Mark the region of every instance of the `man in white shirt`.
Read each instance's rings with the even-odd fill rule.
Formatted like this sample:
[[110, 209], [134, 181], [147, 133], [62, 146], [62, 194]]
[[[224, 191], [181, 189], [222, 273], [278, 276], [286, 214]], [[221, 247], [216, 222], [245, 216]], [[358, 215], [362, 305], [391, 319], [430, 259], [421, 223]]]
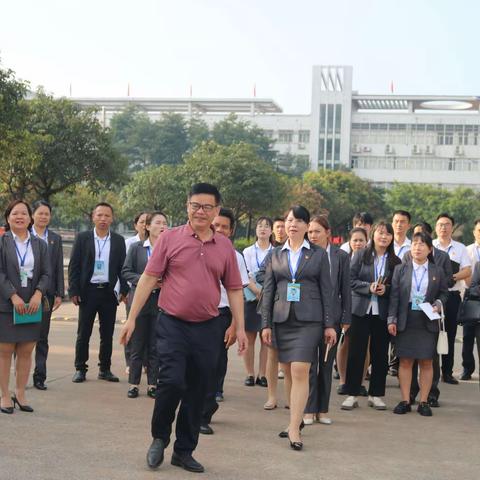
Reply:
[[[218, 402], [224, 401], [223, 394], [223, 388], [225, 376], [227, 371], [228, 357], [228, 347], [235, 342], [235, 326], [231, 324], [232, 316], [230, 309], [226, 289], [220, 284], [221, 293], [218, 322], [219, 326], [222, 330], [222, 337], [226, 346], [222, 346], [218, 361], [215, 382], [210, 388], [206, 398], [200, 431], [201, 434], [214, 434], [213, 430], [209, 424], [213, 415], [218, 408]], [[216, 232], [224, 235], [229, 238], [233, 235], [235, 227], [235, 219], [232, 211], [225, 208], [221, 208], [219, 214], [214, 219], [212, 224]], [[242, 255], [237, 251], [235, 251], [238, 265], [243, 286], [246, 287], [249, 283], [249, 278], [245, 261]]]
[[[370, 232], [374, 222], [371, 214], [367, 212], [360, 212], [355, 214], [352, 220], [352, 228], [358, 227], [362, 228], [366, 231], [368, 240], [370, 237]], [[340, 248], [347, 253], [350, 254], [351, 251], [350, 246], [348, 241], [343, 243]]]
[[[462, 361], [463, 371], [460, 378], [462, 380], [470, 380], [472, 375], [475, 370], [474, 346], [475, 342], [475, 326], [469, 325], [463, 325]], [[474, 243], [470, 244], [466, 248], [471, 261], [472, 272], [476, 263], [480, 261], [480, 217], [474, 221], [473, 235], [475, 239]]]
[[465, 280], [469, 278], [472, 272], [471, 265], [471, 261], [465, 245], [452, 239], [454, 223], [454, 218], [447, 213], [442, 213], [437, 217], [436, 224], [436, 232], [437, 238], [433, 242], [435, 247], [447, 253], [450, 257], [455, 284], [448, 290], [450, 291], [448, 300], [445, 306], [445, 327], [448, 334], [449, 353], [442, 356], [442, 371], [443, 381], [453, 385], [458, 384], [458, 380], [453, 377], [454, 351], [455, 340], [457, 329], [457, 315], [461, 300], [460, 292], [465, 288]]
[[404, 255], [409, 251], [411, 246], [411, 240], [407, 237], [407, 233], [410, 228], [411, 216], [409, 212], [404, 210], [396, 210], [393, 214], [392, 221], [392, 225], [394, 232], [394, 246], [395, 254], [402, 260]]

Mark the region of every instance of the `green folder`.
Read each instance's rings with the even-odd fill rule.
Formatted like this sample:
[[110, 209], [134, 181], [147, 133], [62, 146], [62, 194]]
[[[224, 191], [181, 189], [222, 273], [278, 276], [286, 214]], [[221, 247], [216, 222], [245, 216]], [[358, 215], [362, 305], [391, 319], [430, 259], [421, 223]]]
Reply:
[[[15, 326], [16, 325], [27, 324], [40, 323], [42, 320], [42, 312], [41, 305], [40, 307], [35, 313], [31, 314], [19, 314], [14, 308], [14, 313], [13, 318]], [[28, 303], [27, 306], [28, 308]]]

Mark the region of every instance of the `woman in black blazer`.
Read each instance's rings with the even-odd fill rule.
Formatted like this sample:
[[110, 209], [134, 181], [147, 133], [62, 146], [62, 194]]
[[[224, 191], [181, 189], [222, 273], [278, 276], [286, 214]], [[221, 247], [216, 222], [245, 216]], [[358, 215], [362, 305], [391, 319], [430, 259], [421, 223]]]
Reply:
[[[29, 229], [32, 219], [32, 213], [29, 205], [20, 199], [10, 203], [5, 212], [6, 226], [7, 231], [0, 240], [0, 389], [1, 393], [0, 408], [3, 413], [13, 413], [15, 404], [23, 411], [33, 412], [32, 408], [26, 404], [25, 390], [30, 372], [32, 351], [40, 335], [41, 323], [14, 324], [14, 308], [19, 315], [37, 313], [42, 307], [42, 299], [47, 291], [49, 280], [49, 271], [47, 245], [41, 240], [31, 235]], [[12, 356], [16, 354], [15, 369], [15, 394], [11, 398], [9, 391], [9, 380]]]
[[[137, 398], [139, 393], [139, 386], [141, 378], [143, 359], [147, 357], [147, 376], [148, 384], [147, 395], [154, 399], [156, 388], [156, 370], [158, 366], [155, 345], [155, 323], [158, 312], [158, 298], [160, 290], [160, 279], [157, 286], [153, 291], [138, 317], [135, 330], [129, 342], [130, 359], [129, 364], [129, 382], [130, 386], [127, 394], [128, 398]], [[131, 284], [132, 294], [128, 296], [130, 304], [133, 299], [135, 289], [151, 255], [155, 244], [158, 238], [168, 225], [166, 216], [161, 212], [157, 211], [148, 215], [146, 221], [146, 240], [135, 243], [129, 248], [122, 271], [123, 278]]]
[[291, 389], [289, 397], [290, 413], [290, 422], [288, 430], [280, 432], [280, 436], [289, 438], [291, 449], [301, 450], [303, 446], [300, 434], [302, 419], [308, 396], [309, 372], [311, 364], [317, 357], [318, 346], [323, 339], [333, 346], [336, 342], [335, 323], [331, 312], [332, 290], [327, 252], [321, 248], [310, 244], [306, 238], [310, 216], [309, 211], [300, 205], [290, 208], [285, 222], [288, 239], [284, 246], [275, 248], [267, 258], [261, 310], [263, 327], [262, 338], [264, 342], [277, 348], [279, 360], [287, 381], [291, 381]]
[[389, 335], [387, 327], [387, 321], [390, 287], [394, 269], [402, 261], [395, 255], [393, 240], [393, 229], [390, 223], [380, 222], [373, 227], [371, 234], [371, 242], [366, 249], [355, 254], [351, 264], [352, 314], [352, 322], [349, 333], [350, 339], [346, 378], [347, 398], [342, 404], [342, 409], [351, 410], [358, 406], [357, 397], [360, 392], [369, 337], [370, 337], [370, 352], [372, 368], [368, 393], [368, 405], [378, 410], [385, 410], [386, 406], [381, 398], [385, 395], [386, 378], [388, 369], [388, 357]]
[[[330, 243], [331, 229], [326, 216], [320, 215], [312, 218], [309, 225], [308, 236], [310, 243], [324, 248], [327, 252], [330, 265], [330, 274], [333, 288], [332, 311], [337, 337], [341, 329], [348, 330], [351, 322], [350, 260], [350, 256], [338, 247]], [[336, 345], [332, 347], [321, 341], [318, 347], [315, 361], [310, 368], [309, 389], [309, 397], [305, 411], [304, 424], [312, 424], [315, 419], [320, 423], [328, 425], [332, 423], [331, 419], [327, 416], [331, 391], [333, 363], [336, 355]]]
[[391, 289], [388, 322], [388, 330], [395, 338], [396, 355], [400, 358], [399, 378], [402, 400], [394, 409], [394, 413], [403, 414], [411, 411], [410, 398], [410, 391], [412, 379], [412, 368], [414, 361], [418, 360], [420, 371], [420, 403], [417, 410], [422, 416], [431, 416], [432, 412], [428, 403], [428, 396], [432, 385], [433, 373], [433, 358], [435, 354], [439, 328], [438, 321], [430, 321], [419, 305], [423, 303], [431, 303], [435, 311], [440, 311], [439, 301], [445, 304], [448, 297], [447, 279], [442, 268], [435, 264], [432, 256], [433, 244], [430, 236], [420, 232], [413, 235], [410, 253], [412, 258], [395, 268]]
[[50, 272], [49, 283], [46, 296], [46, 307], [43, 311], [41, 333], [35, 349], [35, 367], [33, 375], [33, 383], [34, 387], [40, 390], [47, 390], [45, 383], [47, 376], [47, 370], [46, 365], [49, 348], [48, 339], [52, 312], [58, 309], [61, 305], [64, 294], [64, 265], [62, 237], [48, 228], [51, 220], [52, 208], [48, 202], [41, 200], [33, 203], [33, 224], [30, 231], [32, 235], [41, 239], [46, 243], [48, 252]]

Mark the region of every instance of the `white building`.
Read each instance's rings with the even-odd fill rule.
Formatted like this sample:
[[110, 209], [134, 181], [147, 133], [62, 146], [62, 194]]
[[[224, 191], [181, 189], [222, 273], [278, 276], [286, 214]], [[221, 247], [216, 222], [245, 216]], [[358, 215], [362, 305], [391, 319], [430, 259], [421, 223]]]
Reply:
[[462, 185], [480, 189], [480, 144], [478, 140], [480, 120], [480, 97], [466, 96], [362, 95], [352, 89], [352, 66], [313, 66], [311, 115], [285, 115], [273, 100], [256, 98], [246, 99], [205, 99], [197, 98], [175, 99], [139, 98], [77, 98], [73, 100], [83, 105], [96, 105], [100, 108], [103, 121], [107, 123], [113, 115], [129, 104], [135, 104], [146, 111], [155, 120], [166, 112], [178, 112], [188, 116], [197, 115], [211, 125], [233, 112], [241, 119], [255, 123], [273, 139], [279, 155], [279, 165], [287, 167], [293, 154], [298, 163], [308, 164], [311, 170], [344, 168], [351, 169], [361, 177], [386, 186], [394, 181], [438, 184], [447, 187]]

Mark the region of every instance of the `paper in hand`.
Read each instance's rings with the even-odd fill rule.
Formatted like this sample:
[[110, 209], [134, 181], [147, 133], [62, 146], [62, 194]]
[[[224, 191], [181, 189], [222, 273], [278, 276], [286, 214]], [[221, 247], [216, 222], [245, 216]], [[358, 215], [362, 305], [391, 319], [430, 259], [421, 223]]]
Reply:
[[438, 320], [441, 318], [439, 314], [438, 313], [433, 311], [433, 307], [430, 303], [426, 302], [425, 303], [421, 303], [419, 306], [421, 309], [427, 316], [431, 321]]

